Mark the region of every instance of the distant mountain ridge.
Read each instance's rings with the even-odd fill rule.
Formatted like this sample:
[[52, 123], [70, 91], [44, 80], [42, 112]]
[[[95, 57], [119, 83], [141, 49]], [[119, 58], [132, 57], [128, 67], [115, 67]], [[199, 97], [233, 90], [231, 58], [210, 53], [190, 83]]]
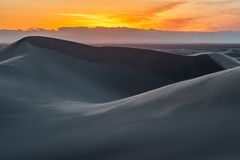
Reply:
[[10, 43], [16, 40], [16, 39], [20, 39], [27, 36], [47, 36], [69, 40], [84, 43], [92, 44], [96, 44], [103, 43], [103, 44], [124, 43], [143, 44], [145, 43], [149, 44], [156, 43], [156, 44], [163, 43], [240, 43], [240, 32], [234, 31], [210, 32], [179, 32], [171, 31], [151, 30], [147, 30], [127, 28], [109, 28], [99, 27], [95, 28], [77, 27], [62, 27], [57, 30], [53, 30], [35, 29], [25, 31], [19, 30], [0, 30], [0, 43]]

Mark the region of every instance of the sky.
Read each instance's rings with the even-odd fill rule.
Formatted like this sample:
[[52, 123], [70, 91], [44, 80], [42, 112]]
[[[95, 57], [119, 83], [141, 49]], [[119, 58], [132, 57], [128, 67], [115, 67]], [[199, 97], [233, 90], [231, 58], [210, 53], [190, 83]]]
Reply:
[[0, 0], [0, 29], [15, 30], [19, 29], [26, 30], [33, 28], [53, 29], [57, 29], [61, 27], [71, 27], [82, 26], [91, 28], [100, 27], [124, 27], [142, 29], [154, 29], [168, 31], [240, 31], [240, 0]]

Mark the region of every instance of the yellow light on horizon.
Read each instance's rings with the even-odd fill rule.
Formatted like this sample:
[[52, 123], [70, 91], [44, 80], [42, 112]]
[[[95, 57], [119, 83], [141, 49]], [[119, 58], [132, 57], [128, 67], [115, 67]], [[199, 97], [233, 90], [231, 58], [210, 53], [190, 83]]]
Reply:
[[114, 0], [104, 0], [100, 1], [96, 0], [83, 1], [79, 0], [73, 0], [72, 3], [66, 3], [65, 1], [55, 0], [50, 1], [46, 0], [37, 1], [25, 0], [20, 1], [16, 0], [0, 1], [0, 17], [1, 21], [0, 25], [0, 29], [22, 29], [33, 28], [56, 29], [62, 27], [69, 27], [80, 26], [93, 28], [96, 27], [125, 27], [143, 29], [152, 29], [180, 31], [207, 31], [230, 30], [240, 30], [240, 6], [240, 1], [236, 0], [229, 1], [226, 5], [223, 1], [213, 0], [210, 2], [206, 0], [198, 0], [194, 1], [190, 0], [171, 0], [167, 1], [163, 0], [134, 0], [130, 1], [124, 0], [120, 1]]

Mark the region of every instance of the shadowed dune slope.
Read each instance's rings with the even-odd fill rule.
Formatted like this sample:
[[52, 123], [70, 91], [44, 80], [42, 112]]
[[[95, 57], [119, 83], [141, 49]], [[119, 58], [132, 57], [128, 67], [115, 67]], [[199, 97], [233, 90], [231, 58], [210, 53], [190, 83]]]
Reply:
[[20, 41], [27, 41], [35, 45], [50, 49], [76, 57], [77, 57], [83, 60], [87, 60], [92, 62], [103, 63], [112, 63], [123, 64], [143, 68], [153, 72], [155, 72], [174, 80], [179, 81], [192, 78], [211, 73], [221, 70], [222, 68], [215, 64], [213, 60], [206, 55], [202, 55], [194, 57], [176, 55], [158, 52], [149, 50], [128, 48], [118, 47], [92, 47], [72, 42], [42, 37], [28, 37]]
[[[218, 160], [223, 160], [227, 159], [236, 160], [240, 158], [239, 150], [240, 148], [239, 107], [240, 101], [239, 97], [240, 93], [239, 82], [240, 84], [240, 68], [224, 71], [199, 78], [178, 83], [152, 91], [124, 99], [107, 103], [94, 104], [71, 101], [68, 99], [58, 99], [58, 102], [38, 103], [29, 98], [24, 101], [32, 101], [31, 105], [23, 102], [15, 104], [12, 100], [19, 97], [12, 97], [5, 99], [5, 105], [0, 108], [1, 125], [0, 140], [0, 157], [3, 159], [13, 160], [18, 159], [38, 160], [42, 159], [61, 160], [75, 159], [102, 160], [108, 159], [131, 160], [163, 159], [168, 160], [190, 160], [194, 159], [203, 160], [207, 159]], [[4, 100], [0, 99], [1, 104]]]
[[[0, 59], [2, 64], [0, 67], [0, 73], [3, 78], [8, 80], [11, 85], [15, 85], [15, 90], [22, 90], [23, 94], [30, 91], [36, 91], [36, 94], [30, 94], [31, 96], [38, 95], [43, 96], [49, 94], [57, 97], [61, 96], [64, 97], [70, 95], [74, 98], [89, 102], [105, 102], [119, 99], [145, 92], [154, 89], [170, 84], [226, 69], [215, 61], [208, 55], [188, 56], [177, 55], [148, 50], [116, 47], [94, 47], [67, 41], [43, 37], [27, 37], [3, 49], [0, 53]], [[23, 88], [31, 87], [27, 90]]]
[[0, 159], [7, 160], [105, 160], [109, 159], [118, 160], [199, 160], [224, 160], [228, 159], [235, 160], [240, 159], [240, 129], [239, 125], [240, 103], [240, 68], [226, 69], [222, 66], [229, 64], [234, 67], [232, 62], [225, 63], [224, 57], [211, 57], [207, 55], [191, 56], [181, 56], [165, 53], [146, 50], [112, 47], [93, 47], [55, 39], [40, 37], [27, 37], [5, 48], [0, 51], [0, 124], [1, 128], [0, 137]]

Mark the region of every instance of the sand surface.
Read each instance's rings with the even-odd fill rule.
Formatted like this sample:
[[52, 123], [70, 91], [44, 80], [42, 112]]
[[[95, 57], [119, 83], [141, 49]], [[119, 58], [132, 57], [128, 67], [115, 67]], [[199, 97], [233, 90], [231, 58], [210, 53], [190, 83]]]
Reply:
[[239, 125], [240, 103], [240, 70], [239, 63], [227, 55], [217, 55], [201, 54], [194, 56], [186, 56], [147, 50], [116, 47], [93, 47], [72, 42], [42, 37], [28, 37], [14, 43], [2, 49], [0, 53], [0, 122], [1, 129], [0, 136], [0, 159], [13, 160], [80, 160], [147, 160], [151, 159], [176, 160], [224, 160], [228, 159], [235, 160], [240, 159], [240, 129]]

